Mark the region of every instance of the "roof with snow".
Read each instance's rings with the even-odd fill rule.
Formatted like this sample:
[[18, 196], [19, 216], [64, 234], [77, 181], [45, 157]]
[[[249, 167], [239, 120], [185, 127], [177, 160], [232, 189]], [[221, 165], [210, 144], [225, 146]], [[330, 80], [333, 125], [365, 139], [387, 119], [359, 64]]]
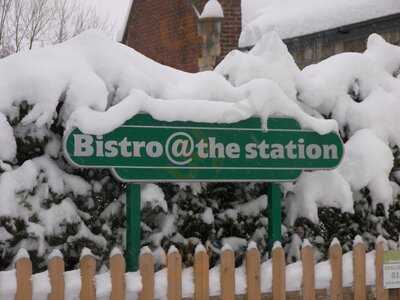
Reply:
[[276, 31], [282, 39], [296, 37], [364, 21], [393, 14], [400, 13], [400, 1], [396, 0], [355, 0], [351, 1], [345, 0], [328, 0], [324, 1], [316, 0], [302, 0], [304, 1], [290, 0], [283, 1], [277, 0], [242, 0], [242, 33], [239, 42], [239, 47], [248, 47], [253, 45], [261, 38], [263, 34], [272, 30]]

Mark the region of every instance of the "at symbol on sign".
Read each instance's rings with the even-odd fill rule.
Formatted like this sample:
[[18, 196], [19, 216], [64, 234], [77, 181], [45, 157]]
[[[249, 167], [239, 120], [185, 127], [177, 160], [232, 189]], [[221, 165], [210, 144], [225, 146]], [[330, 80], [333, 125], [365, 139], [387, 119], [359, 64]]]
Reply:
[[[184, 132], [176, 132], [170, 136], [166, 142], [166, 155], [170, 162], [176, 165], [184, 165], [189, 164], [192, 160], [191, 156], [192, 156], [195, 147], [193, 139], [190, 135]], [[178, 160], [180, 159], [186, 159], [184, 160]]]

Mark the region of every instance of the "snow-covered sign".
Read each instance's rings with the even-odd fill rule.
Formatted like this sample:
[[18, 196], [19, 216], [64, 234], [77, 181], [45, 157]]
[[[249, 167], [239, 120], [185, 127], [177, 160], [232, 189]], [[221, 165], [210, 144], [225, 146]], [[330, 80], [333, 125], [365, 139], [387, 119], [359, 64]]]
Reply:
[[338, 134], [333, 132], [324, 135], [308, 130], [302, 130], [299, 124], [294, 119], [282, 118], [268, 118], [268, 131], [262, 130], [260, 118], [252, 118], [232, 124], [211, 124], [187, 122], [166, 122], [154, 120], [148, 115], [141, 114], [136, 116], [115, 130], [102, 136], [84, 134], [77, 128], [66, 135], [64, 142], [64, 152], [71, 163], [79, 167], [92, 167], [111, 168], [118, 179], [124, 182], [197, 180], [204, 181], [293, 181], [300, 175], [302, 170], [331, 169], [337, 167], [343, 155], [343, 144]]
[[400, 251], [385, 251], [384, 254], [383, 274], [384, 284], [384, 288], [388, 289], [399, 288], [400, 288]]

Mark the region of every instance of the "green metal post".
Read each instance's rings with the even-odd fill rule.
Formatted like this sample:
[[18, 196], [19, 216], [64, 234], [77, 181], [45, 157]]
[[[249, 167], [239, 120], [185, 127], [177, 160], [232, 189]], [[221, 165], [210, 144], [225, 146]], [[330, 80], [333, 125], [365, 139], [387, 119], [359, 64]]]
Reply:
[[272, 250], [273, 242], [281, 240], [281, 208], [282, 194], [279, 185], [275, 183], [270, 183], [268, 189], [268, 244], [268, 248]]
[[127, 187], [126, 210], [127, 221], [126, 244], [126, 264], [128, 272], [134, 272], [138, 270], [138, 266], [140, 250], [141, 234], [141, 229], [140, 192], [140, 184], [128, 184]]

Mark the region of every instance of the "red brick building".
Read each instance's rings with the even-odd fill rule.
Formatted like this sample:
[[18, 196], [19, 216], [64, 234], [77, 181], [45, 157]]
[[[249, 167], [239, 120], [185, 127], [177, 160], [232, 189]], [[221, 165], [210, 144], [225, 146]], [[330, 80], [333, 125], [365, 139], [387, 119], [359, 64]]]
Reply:
[[[147, 56], [163, 64], [179, 69], [190, 72], [195, 72], [199, 71], [198, 60], [200, 56], [201, 42], [197, 27], [198, 19], [196, 14], [195, 7], [200, 13], [208, 0], [134, 0], [123, 40], [125, 44], [133, 48]], [[241, 31], [241, 0], [218, 0], [224, 9], [224, 19], [222, 20], [221, 37], [221, 58], [231, 50], [237, 48], [239, 38]]]
[[[149, 57], [165, 65], [190, 72], [199, 72], [199, 59], [201, 55], [202, 41], [198, 31], [198, 18], [195, 11], [202, 12], [205, 4], [209, 0], [133, 0], [132, 6], [122, 42]], [[365, 49], [367, 37], [372, 33], [379, 33], [391, 43], [400, 44], [400, 12], [394, 14], [347, 25], [301, 36], [284, 39], [297, 64], [301, 67], [318, 62], [336, 53], [343, 52], [359, 52]], [[221, 55], [216, 59], [218, 63], [230, 50], [238, 48], [238, 43], [241, 32], [242, 14], [241, 2], [247, 0], [219, 0], [224, 12], [224, 17], [222, 21], [220, 41]]]

